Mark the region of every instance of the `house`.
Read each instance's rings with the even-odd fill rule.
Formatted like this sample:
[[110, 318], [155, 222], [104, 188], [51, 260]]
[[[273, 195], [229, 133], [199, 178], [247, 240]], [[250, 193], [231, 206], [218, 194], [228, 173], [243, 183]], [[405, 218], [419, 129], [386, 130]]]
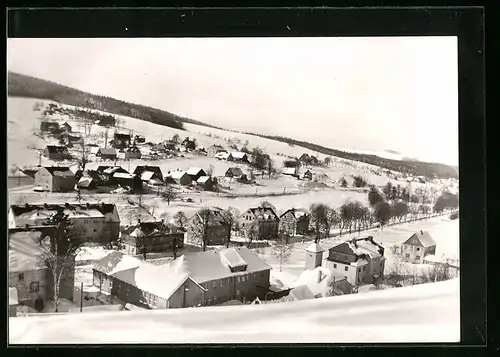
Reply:
[[129, 187], [135, 189], [139, 189], [142, 187], [142, 183], [141, 178], [137, 176], [129, 173], [117, 172], [116, 172], [112, 174], [111, 179], [112, 182], [122, 187]]
[[298, 167], [285, 167], [287, 168], [283, 168], [282, 173], [284, 175], [292, 176], [295, 177], [299, 177], [298, 171]]
[[210, 176], [201, 176], [196, 182], [198, 186], [203, 187], [204, 190], [208, 191], [212, 191], [214, 187], [214, 182]]
[[13, 287], [9, 287], [9, 317], [16, 317], [17, 315], [17, 308], [19, 303], [18, 300], [18, 295], [17, 288]]
[[35, 185], [41, 187], [45, 188], [51, 192], [68, 192], [73, 191], [75, 186], [76, 182], [75, 174], [67, 167], [59, 167], [51, 166], [49, 167], [42, 167], [36, 172], [35, 177]]
[[139, 143], [144, 143], [146, 142], [146, 138], [145, 137], [140, 135], [136, 135], [134, 139], [134, 142]]
[[247, 163], [249, 162], [248, 156], [246, 153], [242, 152], [232, 152], [231, 155], [234, 160], [234, 161], [238, 162]]
[[79, 181], [78, 181], [76, 185], [77, 189], [89, 190], [93, 190], [97, 189], [97, 183], [90, 177], [81, 177]]
[[[231, 227], [225, 220], [220, 209], [214, 207], [208, 209], [210, 212], [207, 222], [206, 239], [207, 239], [206, 246], [215, 245], [224, 245], [229, 237]], [[203, 219], [198, 212], [188, 219], [187, 226], [186, 242], [193, 243], [199, 245], [202, 243], [203, 227], [204, 222]]]
[[312, 180], [312, 176], [313, 176], [312, 172], [310, 170], [306, 170], [302, 175], [302, 178], [308, 180]]
[[75, 145], [80, 145], [84, 144], [84, 142], [83, 138], [79, 135], [70, 135], [69, 133], [65, 132], [60, 136], [60, 140], [67, 146], [69, 147], [73, 147]]
[[213, 156], [216, 158], [216, 159], [230, 161], [234, 161], [232, 154], [224, 151], [225, 152], [219, 152]]
[[158, 222], [138, 222], [125, 228], [122, 232], [121, 239], [128, 253], [133, 255], [142, 253], [142, 249], [146, 248], [148, 253], [151, 252], [163, 252], [172, 249], [174, 241], [178, 249], [184, 247], [184, 232], [180, 231], [176, 226], [166, 223], [163, 220]]
[[164, 143], [164, 146], [167, 150], [174, 151], [177, 149], [177, 143], [170, 140], [166, 140]]
[[190, 177], [192, 181], [197, 181], [200, 177], [204, 176], [207, 176], [207, 174], [203, 169], [195, 167], [190, 167], [186, 172]]
[[53, 145], [47, 145], [44, 150], [43, 155], [47, 158], [53, 160], [63, 160], [71, 158], [71, 156], [68, 151], [67, 147], [63, 146]]
[[244, 175], [242, 169], [238, 167], [230, 167], [225, 173], [225, 177], [231, 178], [235, 178], [237, 179]]
[[130, 147], [132, 143], [131, 142], [131, 136], [128, 134], [115, 133], [112, 142], [111, 142], [113, 147], [117, 149], [124, 149]]
[[152, 146], [151, 151], [159, 153], [163, 153], [163, 154], [167, 152], [167, 150], [166, 146], [162, 143], [157, 143]]
[[[152, 179], [158, 180], [163, 182], [164, 178], [163, 179], [163, 174], [160, 167], [158, 166], [152, 166], [146, 165], [144, 166], [137, 166], [134, 171], [133, 174], [134, 174], [140, 177], [144, 181], [148, 181]], [[143, 177], [143, 173], [144, 173], [147, 172], [153, 173], [153, 175], [149, 174], [148, 174]]]
[[44, 132], [48, 132], [55, 133], [60, 131], [59, 126], [57, 122], [47, 121], [42, 121], [40, 125], [40, 131]]
[[108, 148], [99, 148], [96, 153], [96, 157], [100, 157], [103, 160], [116, 160], [117, 158], [117, 153], [115, 149], [110, 147], [106, 147]]
[[9, 222], [9, 228], [17, 228], [29, 226], [38, 226], [42, 225], [54, 214], [59, 210], [63, 210], [65, 214], [69, 215], [69, 220], [73, 222], [74, 228], [80, 231], [89, 242], [96, 242], [104, 244], [118, 239], [120, 224], [120, 220], [116, 206], [113, 204], [102, 203], [70, 204], [37, 204], [11, 205], [8, 216]]
[[182, 147], [187, 151], [192, 151], [196, 149], [196, 144], [193, 138], [193, 140], [192, 140], [188, 137], [186, 137], [181, 144]]
[[366, 238], [360, 238], [339, 244], [329, 249], [328, 257], [325, 262], [325, 266], [331, 270], [339, 273], [346, 277], [348, 282], [355, 287], [369, 283], [377, 283], [383, 277], [385, 265], [384, 248], [373, 240], [373, 237], [370, 236]]
[[436, 244], [428, 232], [420, 230], [412, 235], [411, 237], [402, 244], [402, 257], [405, 262], [409, 262], [418, 264], [422, 264], [424, 261], [424, 257], [428, 255], [435, 255], [436, 248]]
[[293, 288], [289, 294], [293, 296], [294, 289], [300, 288], [297, 300], [304, 296], [302, 287], [306, 287], [310, 294], [305, 294], [306, 297], [320, 298], [341, 295], [350, 294], [354, 292], [354, 288], [347, 280], [347, 278], [338, 272], [325, 268], [320, 265], [312, 269], [308, 269], [302, 272], [296, 280]]
[[191, 178], [186, 172], [182, 171], [172, 171], [167, 174], [166, 181], [168, 182], [186, 186], [187, 185], [191, 184], [192, 180]]
[[[120, 166], [113, 166], [101, 165], [96, 170], [99, 175], [99, 177], [105, 182], [101, 184], [99, 184], [99, 181], [96, 181], [98, 185], [115, 185], [118, 184], [114, 178], [114, 174], [116, 173], [120, 173], [129, 174], [127, 170], [124, 169]], [[96, 179], [93, 175], [92, 178]]]
[[254, 223], [256, 220], [258, 229], [258, 235], [259, 239], [270, 239], [278, 237], [279, 222], [279, 218], [271, 207], [258, 207], [256, 208], [251, 208], [241, 215], [241, 222], [243, 230], [247, 226]]
[[[35, 226], [28, 228], [11, 228], [8, 233], [9, 247], [9, 290], [16, 289], [18, 305], [28, 306], [39, 311], [41, 311], [48, 301], [53, 300], [53, 280], [51, 271], [40, 263], [40, 259], [42, 251], [38, 242], [44, 235], [50, 235], [55, 227], [43, 226]], [[66, 269], [63, 270], [59, 291], [59, 297], [73, 300], [74, 271], [74, 255], [67, 258]]]
[[167, 264], [158, 266], [145, 262], [118, 252], [110, 252], [94, 266], [93, 277], [93, 284], [101, 290], [113, 295], [125, 302], [153, 309], [183, 308], [188, 307], [217, 305], [231, 300], [250, 301], [258, 296], [263, 297], [268, 289], [269, 283], [270, 267], [245, 247], [224, 249], [220, 251], [208, 251], [196, 253], [187, 253]]
[[66, 122], [64, 122], [64, 123], [60, 125], [60, 129], [61, 129], [68, 132], [72, 132], [72, 128], [71, 125]]
[[303, 153], [299, 158], [299, 161], [302, 163], [307, 163], [305, 164], [309, 163], [310, 159], [310, 157], [307, 153]]
[[219, 153], [227, 151], [221, 146], [219, 145], [211, 145], [211, 146], [207, 148], [207, 156], [212, 157]]
[[135, 146], [125, 149], [120, 149], [118, 153], [117, 152], [117, 157], [124, 160], [135, 159], [140, 159], [141, 157], [141, 152], [137, 146]]
[[289, 236], [304, 235], [308, 233], [309, 231], [310, 215], [305, 210], [301, 209], [295, 209], [293, 208], [286, 211], [280, 216], [279, 223], [279, 231]]
[[324, 174], [320, 174], [316, 175], [315, 180], [318, 182], [323, 183], [327, 183], [329, 180], [329, 176], [327, 174], [323, 173]]
[[92, 155], [96, 155], [100, 148], [101, 147], [95, 146], [90, 146], [89, 150], [89, 154]]

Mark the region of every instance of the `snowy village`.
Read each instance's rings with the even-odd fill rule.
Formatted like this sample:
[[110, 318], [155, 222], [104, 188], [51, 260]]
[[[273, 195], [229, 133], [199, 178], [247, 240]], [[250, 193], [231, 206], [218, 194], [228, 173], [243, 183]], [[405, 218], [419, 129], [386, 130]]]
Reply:
[[[335, 149], [334, 139], [329, 147], [284, 137], [212, 126], [149, 107], [65, 87], [49, 80], [8, 72], [8, 156], [9, 338], [12, 343], [140, 343], [252, 342], [253, 333], [258, 342], [290, 341], [297, 332], [298, 323], [307, 325], [306, 342], [329, 342], [333, 330], [338, 342], [360, 342], [355, 328], [361, 324], [364, 338], [378, 341], [390, 325], [405, 325], [414, 340], [452, 339], [459, 326], [459, 194], [458, 167], [407, 159], [392, 152]], [[405, 331], [390, 332], [395, 341], [406, 339]], [[438, 330], [440, 317], [449, 328]], [[206, 328], [215, 330], [217, 336], [206, 334]]]

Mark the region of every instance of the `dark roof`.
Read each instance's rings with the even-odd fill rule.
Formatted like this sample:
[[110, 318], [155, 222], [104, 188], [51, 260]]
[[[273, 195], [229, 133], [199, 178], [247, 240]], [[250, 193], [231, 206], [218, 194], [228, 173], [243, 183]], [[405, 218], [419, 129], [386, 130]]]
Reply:
[[[309, 217], [309, 215], [306, 210], [300, 209], [298, 209], [292, 208], [287, 210], [282, 214], [280, 215], [280, 219], [281, 218], [286, 215], [286, 214], [290, 212], [294, 217], [294, 218], [298, 219], [304, 217]], [[299, 217], [298, 218], [296, 214], [299, 212], [301, 212], [304, 214]]]
[[130, 139], [132, 137], [129, 134], [115, 133], [114, 136], [116, 138], [126, 139]]
[[73, 172], [67, 167], [59, 167], [55, 166], [57, 167], [42, 167], [45, 169], [53, 176], [74, 176]]
[[345, 242], [328, 249], [331, 251], [332, 251], [340, 253], [348, 254], [352, 255], [356, 255], [356, 253], [351, 249], [349, 244], [346, 242]]
[[115, 149], [107, 147], [108, 148], [100, 148], [99, 151], [102, 155], [115, 155], [117, 154]]
[[15, 205], [11, 205], [10, 208], [15, 217], [16, 216], [36, 210], [53, 210], [55, 211], [61, 209], [77, 209], [75, 208], [84, 209], [95, 209], [104, 214], [112, 213], [116, 205], [108, 203], [96, 203], [80, 204], [70, 203], [66, 208], [65, 204], [55, 203], [57, 204], [35, 204]]
[[136, 229], [139, 228], [146, 236], [152, 234], [156, 230], [160, 231], [165, 234], [170, 234], [183, 233], [174, 225], [169, 223], [157, 222], [142, 222], [129, 226], [121, 233], [129, 235]]
[[160, 167], [158, 166], [150, 166], [147, 165], [143, 166], [137, 166], [134, 171], [133, 173], [139, 176], [145, 171], [150, 171], [160, 175], [161, 178], [163, 178], [163, 174]]
[[250, 208], [249, 211], [256, 215], [256, 216], [260, 214], [266, 214], [272, 217], [273, 219], [278, 220], [279, 218], [272, 208], [268, 207], [264, 208], [262, 207], [257, 207], [255, 208]]
[[[222, 213], [222, 209], [221, 209], [217, 207], [210, 207], [212, 208], [207, 208], [211, 213], [209, 217], [209, 224], [212, 225], [225, 225], [227, 224]], [[197, 212], [195, 215], [201, 218]]]
[[65, 153], [67, 152], [67, 148], [64, 146], [48, 145], [47, 144], [46, 149], [49, 153]]
[[243, 174], [243, 170], [242, 172], [241, 168], [237, 167], [233, 167], [229, 168], [226, 172], [226, 173], [231, 172], [233, 176], [242, 176]]
[[85, 175], [91, 178], [92, 178], [97, 185], [101, 185], [105, 183], [106, 182], [106, 178], [102, 173], [95, 170], [87, 170]]

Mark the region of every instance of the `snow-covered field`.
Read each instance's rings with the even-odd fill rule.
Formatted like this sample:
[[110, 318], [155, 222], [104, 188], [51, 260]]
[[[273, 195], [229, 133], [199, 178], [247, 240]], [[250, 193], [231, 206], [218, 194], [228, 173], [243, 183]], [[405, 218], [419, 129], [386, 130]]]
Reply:
[[171, 343], [343, 343], [386, 343], [459, 342], [460, 334], [459, 280], [455, 279], [444, 282], [394, 289], [375, 291], [368, 294], [358, 294], [276, 304], [211, 307], [142, 311], [96, 312], [9, 318], [9, 344], [46, 344]]

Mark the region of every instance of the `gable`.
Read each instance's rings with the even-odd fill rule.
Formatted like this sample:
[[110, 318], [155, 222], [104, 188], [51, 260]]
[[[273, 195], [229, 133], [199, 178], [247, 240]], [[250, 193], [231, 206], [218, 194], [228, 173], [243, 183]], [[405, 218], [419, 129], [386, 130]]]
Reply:
[[409, 245], [414, 246], [423, 247], [423, 245], [419, 238], [415, 235], [417, 234], [413, 234], [407, 241], [403, 243], [405, 245]]

